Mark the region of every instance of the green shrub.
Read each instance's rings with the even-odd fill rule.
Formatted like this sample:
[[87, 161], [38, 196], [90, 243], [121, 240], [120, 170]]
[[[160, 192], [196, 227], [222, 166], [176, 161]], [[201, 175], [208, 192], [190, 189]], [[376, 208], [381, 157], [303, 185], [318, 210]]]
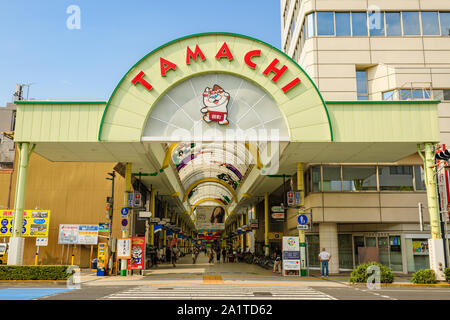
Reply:
[[367, 283], [368, 278], [375, 272], [373, 270], [369, 275], [367, 272], [367, 268], [372, 265], [375, 265], [379, 267], [381, 272], [381, 280], [380, 278], [381, 283], [392, 283], [394, 280], [394, 276], [391, 269], [377, 262], [370, 262], [368, 263], [360, 264], [353, 270], [350, 276], [349, 283]]
[[425, 270], [420, 270], [416, 272], [412, 275], [411, 281], [412, 283], [421, 284], [432, 284], [437, 282], [436, 280], [436, 276], [434, 270], [430, 269], [423, 269]]
[[447, 281], [450, 283], [450, 268], [445, 268], [444, 271], [445, 276]]
[[69, 274], [65, 271], [67, 271], [68, 265], [49, 265], [31, 266], [27, 265], [23, 266], [17, 265], [0, 265], [0, 280], [66, 280], [70, 277], [73, 272]]

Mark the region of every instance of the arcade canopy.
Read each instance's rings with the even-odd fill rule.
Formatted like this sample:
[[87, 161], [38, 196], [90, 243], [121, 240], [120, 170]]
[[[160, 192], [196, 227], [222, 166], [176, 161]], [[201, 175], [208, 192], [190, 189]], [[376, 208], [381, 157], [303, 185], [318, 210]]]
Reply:
[[221, 205], [226, 207], [228, 212], [237, 212], [245, 201], [274, 190], [282, 181], [267, 176], [295, 172], [297, 162], [327, 163], [332, 162], [360, 163], [369, 162], [393, 162], [417, 152], [417, 144], [428, 142], [434, 143], [440, 140], [437, 107], [438, 101], [324, 101], [316, 86], [302, 68], [281, 51], [262, 41], [241, 35], [224, 33], [207, 33], [192, 35], [172, 41], [154, 50], [140, 60], [123, 76], [108, 101], [17, 101], [17, 116], [14, 140], [18, 142], [29, 142], [37, 145], [33, 151], [51, 161], [106, 162], [131, 162], [133, 173], [142, 177], [142, 182], [157, 189], [162, 195], [170, 195], [181, 210], [191, 214], [196, 205]]

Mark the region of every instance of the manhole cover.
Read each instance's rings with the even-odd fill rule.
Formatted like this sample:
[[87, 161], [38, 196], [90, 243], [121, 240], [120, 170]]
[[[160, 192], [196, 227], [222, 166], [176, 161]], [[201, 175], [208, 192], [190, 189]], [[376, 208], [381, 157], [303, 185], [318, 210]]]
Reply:
[[273, 295], [269, 292], [253, 292], [253, 295], [256, 296], [271, 296]]
[[158, 290], [173, 290], [174, 288], [169, 287], [167, 288], [158, 288]]

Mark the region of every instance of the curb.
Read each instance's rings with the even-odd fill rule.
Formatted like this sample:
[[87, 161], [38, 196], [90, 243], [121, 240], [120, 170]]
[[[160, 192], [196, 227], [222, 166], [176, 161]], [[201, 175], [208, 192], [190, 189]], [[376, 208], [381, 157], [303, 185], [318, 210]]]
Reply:
[[[440, 287], [450, 287], [450, 283], [445, 283], [427, 284], [423, 284], [405, 283], [381, 283], [381, 287], [400, 286], [417, 286], [422, 287], [426, 286], [433, 287], [437, 286]], [[347, 285], [355, 287], [364, 287], [367, 285], [363, 284], [358, 284], [346, 283]]]
[[0, 285], [5, 284], [18, 284], [23, 283], [27, 284], [34, 283], [44, 283], [63, 284], [67, 284], [67, 280], [0, 280]]

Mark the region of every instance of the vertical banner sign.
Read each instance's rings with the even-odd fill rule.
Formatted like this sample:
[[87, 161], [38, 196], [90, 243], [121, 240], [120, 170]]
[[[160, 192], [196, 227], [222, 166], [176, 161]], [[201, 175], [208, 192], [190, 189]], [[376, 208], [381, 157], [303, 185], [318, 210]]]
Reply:
[[285, 236], [283, 239], [283, 245], [282, 249], [283, 255], [282, 260], [283, 258], [283, 276], [294, 275], [300, 275], [300, 250], [299, 237]]
[[129, 270], [142, 270], [144, 269], [144, 265], [145, 243], [145, 237], [132, 237], [131, 240], [131, 257], [128, 261], [127, 268]]
[[120, 259], [131, 259], [131, 239], [129, 238], [126, 238], [122, 239], [118, 239], [117, 250], [117, 258]]

